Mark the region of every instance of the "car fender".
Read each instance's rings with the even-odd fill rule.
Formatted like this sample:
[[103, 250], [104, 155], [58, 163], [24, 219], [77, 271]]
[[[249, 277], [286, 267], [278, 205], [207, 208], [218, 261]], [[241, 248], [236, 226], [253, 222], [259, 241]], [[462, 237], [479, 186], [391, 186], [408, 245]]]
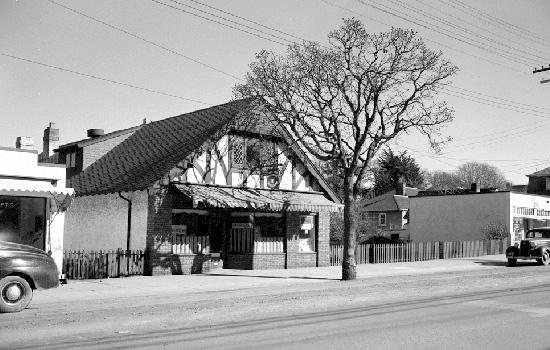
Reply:
[[44, 255], [24, 254], [15, 258], [8, 256], [4, 256], [0, 257], [0, 279], [10, 275], [17, 275], [26, 279], [33, 289], [40, 289], [38, 290], [53, 288], [57, 287], [59, 284], [59, 278], [57, 266], [52, 258]]

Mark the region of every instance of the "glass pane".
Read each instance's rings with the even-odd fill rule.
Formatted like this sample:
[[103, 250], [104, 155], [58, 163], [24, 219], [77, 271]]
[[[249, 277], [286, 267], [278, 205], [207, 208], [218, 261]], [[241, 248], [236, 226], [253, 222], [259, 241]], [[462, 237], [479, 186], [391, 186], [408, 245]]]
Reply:
[[313, 215], [309, 215], [307, 216], [301, 216], [300, 219], [299, 252], [315, 252], [315, 219]]

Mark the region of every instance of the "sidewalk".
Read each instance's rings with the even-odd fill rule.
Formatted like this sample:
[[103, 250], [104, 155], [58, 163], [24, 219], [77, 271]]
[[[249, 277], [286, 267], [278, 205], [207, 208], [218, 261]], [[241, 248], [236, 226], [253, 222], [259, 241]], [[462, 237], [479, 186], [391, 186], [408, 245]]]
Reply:
[[[316, 268], [304, 268], [283, 270], [232, 270], [216, 269], [206, 274], [195, 275], [147, 276], [138, 276], [123, 278], [114, 278], [90, 280], [69, 280], [67, 284], [54, 289], [34, 292], [33, 305], [61, 302], [111, 299], [133, 297], [151, 297], [177, 293], [181, 294], [213, 292], [287, 285], [305, 283], [317, 283], [325, 281], [338, 281], [341, 277], [341, 266]], [[363, 279], [387, 277], [402, 275], [437, 274], [455, 271], [460, 271], [504, 268], [507, 264], [505, 254], [468, 258], [437, 260], [384, 264], [366, 264], [357, 266], [357, 279]]]

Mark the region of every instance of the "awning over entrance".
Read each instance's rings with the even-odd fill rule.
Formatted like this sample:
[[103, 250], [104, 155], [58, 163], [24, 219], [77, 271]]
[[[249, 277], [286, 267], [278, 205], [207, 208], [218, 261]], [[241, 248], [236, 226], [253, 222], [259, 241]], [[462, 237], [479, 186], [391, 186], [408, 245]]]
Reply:
[[332, 212], [341, 210], [343, 205], [335, 203], [328, 199], [318, 192], [310, 192], [312, 193], [246, 188], [238, 188], [211, 186], [182, 184], [174, 184], [174, 187], [192, 200], [195, 207], [201, 202], [214, 206], [230, 208], [248, 208], [257, 210], [281, 211], [285, 210], [289, 211]]
[[52, 211], [62, 212], [67, 210], [71, 203], [74, 197], [74, 189], [62, 187], [47, 187], [43, 185], [21, 184], [10, 182], [0, 182], [0, 196], [11, 196], [28, 197], [51, 198], [53, 199], [51, 206]]

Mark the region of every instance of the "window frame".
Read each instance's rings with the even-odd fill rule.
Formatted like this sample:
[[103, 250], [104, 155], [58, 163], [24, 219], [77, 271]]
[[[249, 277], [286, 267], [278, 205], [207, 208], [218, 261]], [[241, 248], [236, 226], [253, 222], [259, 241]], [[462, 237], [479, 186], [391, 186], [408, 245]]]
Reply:
[[381, 226], [386, 227], [387, 225], [387, 217], [386, 213], [379, 213], [378, 216], [378, 226]]
[[[271, 169], [277, 168], [278, 164], [278, 150], [276, 141], [269, 137], [261, 137], [261, 135], [252, 135], [230, 134], [230, 157], [231, 167], [236, 169], [243, 170], [247, 169], [251, 170], [255, 173], [271, 173]], [[237, 157], [235, 155], [236, 150], [242, 146], [240, 158], [242, 157], [242, 162], [236, 161]], [[251, 159], [249, 156], [253, 154], [259, 155], [259, 158]], [[266, 149], [270, 154], [263, 159], [264, 153], [267, 154]], [[258, 145], [260, 149], [254, 152]]]

